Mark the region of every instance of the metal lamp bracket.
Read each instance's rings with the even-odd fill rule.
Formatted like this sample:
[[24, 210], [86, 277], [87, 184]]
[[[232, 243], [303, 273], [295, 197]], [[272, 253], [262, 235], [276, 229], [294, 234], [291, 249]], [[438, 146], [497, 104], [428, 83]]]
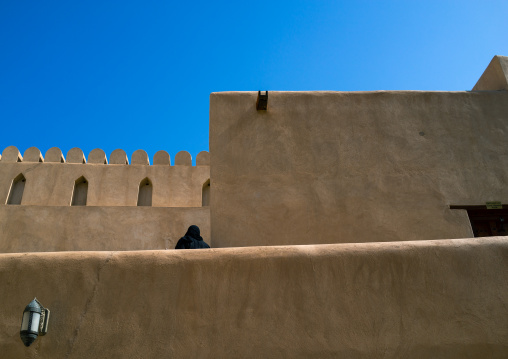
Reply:
[[49, 318], [50, 314], [50, 310], [46, 308], [35, 298], [35, 301], [40, 305], [41, 309], [41, 317], [39, 327], [39, 335], [43, 336], [47, 333], [48, 327]]

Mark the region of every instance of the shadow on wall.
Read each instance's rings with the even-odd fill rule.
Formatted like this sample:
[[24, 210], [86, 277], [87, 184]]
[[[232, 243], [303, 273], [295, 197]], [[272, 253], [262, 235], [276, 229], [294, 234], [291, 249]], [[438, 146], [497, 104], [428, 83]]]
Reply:
[[209, 206], [210, 204], [210, 179], [209, 179], [203, 184], [202, 191], [202, 206]]
[[25, 185], [26, 181], [26, 180], [23, 174], [20, 174], [14, 178], [12, 182], [7, 201], [7, 204], [12, 205], [20, 205], [21, 203]]
[[73, 193], [71, 205], [74, 206], [86, 206], [88, 189], [88, 182], [84, 176], [82, 176], [75, 181]]
[[153, 187], [151, 182], [149, 178], [145, 178], [140, 182], [138, 196], [137, 206], [152, 206], [152, 197]]

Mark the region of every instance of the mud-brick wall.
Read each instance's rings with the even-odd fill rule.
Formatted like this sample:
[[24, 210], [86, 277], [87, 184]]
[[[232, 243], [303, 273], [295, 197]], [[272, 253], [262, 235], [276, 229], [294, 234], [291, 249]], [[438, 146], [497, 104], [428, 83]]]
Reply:
[[[140, 250], [174, 248], [177, 241], [192, 224], [198, 225], [206, 242], [211, 243], [209, 205], [202, 200], [209, 190], [209, 157], [207, 152], [202, 152], [197, 156], [196, 166], [192, 166], [190, 154], [183, 152], [178, 153], [172, 166], [169, 155], [161, 150], [154, 157], [153, 165], [149, 164], [148, 157], [144, 151], [135, 151], [130, 162], [123, 150], [115, 150], [108, 159], [101, 149], [93, 150], [86, 159], [81, 150], [76, 148], [70, 150], [64, 158], [59, 148], [51, 148], [43, 157], [38, 149], [31, 147], [22, 156], [14, 146], [4, 149], [0, 165], [0, 252], [19, 252]], [[85, 205], [73, 205], [73, 197], [77, 191], [76, 185], [86, 181], [86, 201]], [[151, 202], [138, 202], [139, 194], [147, 182], [150, 186]], [[12, 191], [17, 193], [18, 204], [8, 204]]]
[[450, 205], [484, 205], [488, 201], [508, 202], [508, 91], [454, 92], [269, 92], [267, 111], [256, 111], [257, 92], [228, 92], [210, 94], [210, 113], [211, 193], [212, 238], [218, 247], [238, 246], [415, 240], [473, 237], [466, 210], [451, 210]]
[[59, 148], [51, 148], [43, 158], [38, 149], [31, 147], [22, 157], [15, 146], [5, 148], [0, 165], [0, 203], [5, 205], [14, 179], [21, 174], [26, 179], [21, 204], [41, 206], [70, 206], [76, 181], [83, 177], [88, 183], [87, 206], [136, 206], [141, 182], [145, 179], [149, 180], [152, 186], [152, 207], [201, 207], [203, 187], [209, 179], [209, 156], [207, 152], [201, 152], [197, 158], [197, 166], [192, 166], [190, 154], [184, 151], [177, 154], [174, 165], [170, 165], [169, 155], [163, 151], [159, 151], [154, 157], [154, 162], [151, 166], [146, 152], [139, 150], [133, 153], [130, 164], [125, 153], [112, 152], [109, 163], [103, 151], [99, 149], [93, 150], [86, 161], [82, 151], [76, 148], [70, 150], [65, 160]]
[[70, 206], [14, 206], [2, 205], [0, 209], [0, 253], [30, 252], [79, 251], [117, 251], [140, 250], [173, 249], [179, 238], [183, 236], [190, 225], [198, 225], [201, 230], [201, 234], [206, 242], [213, 245], [210, 238], [210, 220], [209, 207], [124, 207], [114, 206], [110, 207]]
[[[0, 254], [0, 334], [1, 358], [69, 358], [426, 358], [505, 358], [508, 351], [508, 244], [506, 236], [481, 240], [474, 239], [385, 243], [341, 244], [306, 246], [234, 248], [188, 251], [99, 252]], [[48, 333], [26, 349], [19, 337], [23, 308], [36, 296], [51, 312]]]

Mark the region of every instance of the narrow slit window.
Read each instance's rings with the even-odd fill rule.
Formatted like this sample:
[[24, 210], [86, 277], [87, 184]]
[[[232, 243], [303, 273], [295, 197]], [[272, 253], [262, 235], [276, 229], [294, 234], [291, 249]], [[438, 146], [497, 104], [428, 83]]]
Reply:
[[19, 174], [18, 176], [13, 179], [9, 193], [7, 201], [8, 206], [9, 205], [21, 205], [22, 198], [26, 181], [25, 176], [24, 178], [23, 174]]
[[147, 177], [140, 182], [138, 195], [138, 199], [137, 206], [152, 206], [152, 197], [153, 187], [151, 182]]
[[86, 206], [87, 201], [88, 183], [87, 179], [82, 176], [75, 181], [73, 195], [71, 205], [74, 206]]
[[209, 206], [210, 204], [210, 181], [209, 179], [203, 184], [202, 191], [202, 206]]

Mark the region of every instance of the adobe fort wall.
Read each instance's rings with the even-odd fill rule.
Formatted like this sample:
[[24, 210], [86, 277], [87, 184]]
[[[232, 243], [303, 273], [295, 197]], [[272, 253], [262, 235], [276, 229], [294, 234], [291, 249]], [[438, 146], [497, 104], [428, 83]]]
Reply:
[[[0, 281], [7, 290], [0, 291], [2, 334], [0, 342], [3, 358], [129, 358], [182, 357], [237, 358], [249, 357], [272, 358], [375, 358], [379, 357], [422, 358], [504, 358], [508, 350], [506, 312], [508, 305], [508, 282], [502, 274], [508, 271], [508, 237], [432, 241], [237, 248], [185, 251], [97, 252], [0, 254]], [[25, 349], [19, 336], [22, 310], [35, 295], [51, 312], [48, 333]]]
[[267, 111], [256, 111], [257, 92], [234, 92], [212, 93], [210, 99], [210, 140], [212, 193], [211, 206], [212, 237], [216, 247], [240, 246], [418, 240], [473, 237], [466, 210], [451, 210], [449, 205], [484, 205], [488, 201], [508, 202], [508, 150], [506, 138], [508, 131], [508, 91], [452, 92], [387, 91], [365, 92], [279, 92], [269, 92]]
[[0, 253], [39, 252], [70, 251], [119, 251], [169, 249], [174, 248], [179, 238], [183, 236], [190, 225], [194, 224], [199, 226], [202, 236], [207, 243], [211, 245], [210, 230], [210, 218], [209, 207], [139, 207], [135, 206], [125, 207], [113, 206], [109, 207], [103, 206], [10, 206], [2, 205], [0, 209]]
[[[168, 154], [165, 163], [156, 162], [151, 166], [145, 151], [139, 150], [133, 153], [131, 165], [123, 151], [123, 163], [107, 163], [106, 155], [99, 149], [92, 150], [87, 163], [82, 151], [76, 148], [69, 150], [66, 162], [60, 150], [56, 148], [49, 149], [44, 159], [36, 148], [29, 148], [22, 157], [14, 146], [4, 149], [0, 166], [0, 203], [5, 204], [14, 178], [22, 173], [26, 179], [21, 205], [42, 206], [67, 206], [71, 205], [75, 181], [83, 176], [88, 182], [87, 206], [137, 206], [140, 182], [147, 177], [153, 186], [151, 206], [156, 207], [201, 207], [203, 186], [209, 178], [209, 153], [201, 152], [198, 156], [196, 166], [192, 166], [190, 154], [184, 151], [176, 155], [176, 163], [171, 167]], [[94, 153], [100, 153], [99, 160], [90, 162]], [[35, 152], [40, 154], [29, 158], [26, 152]], [[158, 154], [165, 151], [159, 151], [154, 157], [158, 160]], [[111, 160], [116, 160], [114, 151]], [[34, 159], [41, 158], [41, 162]]]
[[[124, 150], [114, 150], [109, 159], [101, 149], [92, 150], [87, 159], [79, 148], [71, 149], [65, 157], [58, 148], [51, 148], [43, 157], [37, 148], [28, 148], [22, 156], [16, 147], [12, 146], [3, 150], [0, 168], [0, 252], [61, 251], [86, 250], [132, 250], [172, 248], [192, 223], [200, 226], [204, 238], [210, 244], [210, 224], [208, 203], [204, 202], [209, 196], [209, 152], [201, 152], [196, 159], [196, 166], [192, 166], [190, 154], [184, 151], [176, 154], [174, 166], [170, 164], [169, 155], [164, 151], [156, 152], [151, 166], [146, 152], [139, 150], [133, 153], [130, 163]], [[11, 204], [16, 182], [21, 178], [23, 184], [18, 197], [19, 205]], [[77, 200], [78, 186], [85, 184], [84, 193]]]

